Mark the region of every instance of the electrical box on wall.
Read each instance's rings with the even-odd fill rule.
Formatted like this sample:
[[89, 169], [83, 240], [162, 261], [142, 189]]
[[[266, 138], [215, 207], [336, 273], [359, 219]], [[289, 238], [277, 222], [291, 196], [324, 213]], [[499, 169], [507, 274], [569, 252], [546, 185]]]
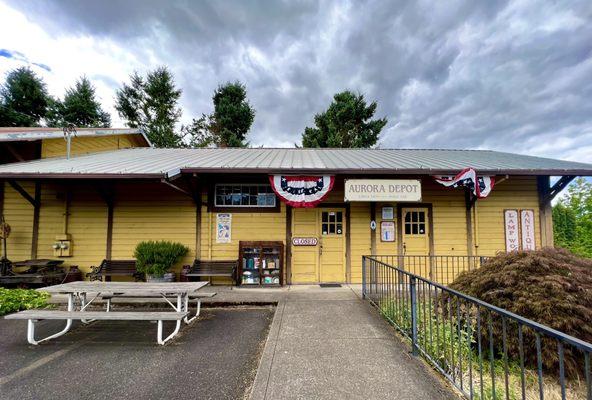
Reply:
[[53, 255], [56, 257], [72, 257], [72, 242], [71, 237], [68, 233], [64, 235], [59, 235], [55, 237], [55, 241], [52, 246], [53, 250]]

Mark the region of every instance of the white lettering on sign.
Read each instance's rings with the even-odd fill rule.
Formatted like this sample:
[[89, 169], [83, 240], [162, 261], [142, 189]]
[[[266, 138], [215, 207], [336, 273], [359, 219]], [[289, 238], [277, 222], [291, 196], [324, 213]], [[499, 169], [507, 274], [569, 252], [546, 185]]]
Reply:
[[505, 235], [506, 247], [506, 252], [516, 251], [519, 250], [518, 220], [518, 210], [504, 210]]
[[315, 237], [293, 237], [292, 240], [292, 244], [295, 246], [316, 246], [318, 243], [318, 239]]
[[535, 250], [535, 242], [534, 219], [534, 210], [521, 210], [520, 214], [521, 224], [521, 230], [522, 250]]
[[345, 181], [345, 201], [394, 201], [417, 202], [421, 201], [421, 183], [419, 180], [387, 179], [351, 179]]

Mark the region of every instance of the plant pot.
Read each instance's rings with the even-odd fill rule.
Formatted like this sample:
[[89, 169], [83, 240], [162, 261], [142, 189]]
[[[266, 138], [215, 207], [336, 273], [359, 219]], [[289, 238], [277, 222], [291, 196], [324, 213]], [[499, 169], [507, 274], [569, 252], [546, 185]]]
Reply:
[[162, 276], [148, 275], [147, 273], [146, 278], [146, 282], [153, 283], [165, 283], [174, 282], [175, 280], [175, 274], [173, 273], [166, 273]]

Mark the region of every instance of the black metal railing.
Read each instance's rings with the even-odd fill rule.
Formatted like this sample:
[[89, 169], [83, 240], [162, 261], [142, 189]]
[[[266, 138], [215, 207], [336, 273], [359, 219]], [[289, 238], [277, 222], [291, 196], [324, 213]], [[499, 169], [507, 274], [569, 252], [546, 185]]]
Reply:
[[457, 276], [464, 271], [469, 271], [480, 267], [491, 256], [470, 256], [448, 255], [373, 255], [372, 258], [390, 265], [396, 266], [406, 271], [438, 283], [446, 285], [452, 283]]
[[419, 275], [387, 263], [372, 256], [364, 256], [362, 260], [363, 266], [363, 297], [376, 307], [387, 320], [405, 337], [410, 340], [413, 354], [422, 356], [441, 373], [461, 392], [469, 399], [592, 399], [592, 388], [590, 360], [592, 352], [591, 344], [449, 288]]

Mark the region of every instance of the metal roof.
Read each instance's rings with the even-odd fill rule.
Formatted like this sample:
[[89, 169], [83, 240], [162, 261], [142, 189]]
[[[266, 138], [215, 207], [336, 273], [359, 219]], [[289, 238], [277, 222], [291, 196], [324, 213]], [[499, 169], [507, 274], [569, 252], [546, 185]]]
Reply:
[[68, 160], [64, 158], [55, 158], [0, 165], [0, 178], [162, 178], [171, 177], [184, 173], [281, 173], [386, 174], [454, 174], [467, 167], [474, 167], [479, 174], [546, 175], [569, 175], [592, 176], [592, 165], [582, 163], [483, 150], [407, 149], [290, 149], [255, 148], [241, 149], [232, 148], [222, 149], [171, 149], [136, 148], [76, 156]]
[[[64, 138], [63, 128], [31, 127], [0, 127], [0, 142], [29, 141], [34, 141], [46, 139]], [[94, 137], [101, 136], [124, 135], [141, 135], [149, 146], [153, 146], [150, 141], [141, 129], [131, 128], [76, 128], [75, 136], [82, 137]]]

